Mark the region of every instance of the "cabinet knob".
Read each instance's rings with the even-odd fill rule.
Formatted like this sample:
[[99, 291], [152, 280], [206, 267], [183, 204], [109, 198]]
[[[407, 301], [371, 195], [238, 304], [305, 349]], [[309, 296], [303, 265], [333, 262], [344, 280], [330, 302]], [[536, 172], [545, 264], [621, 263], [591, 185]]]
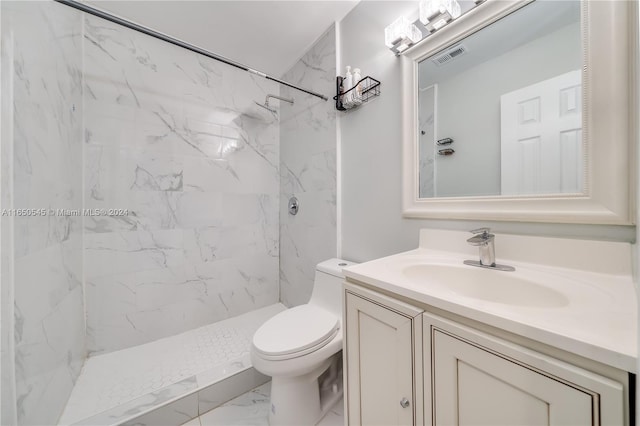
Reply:
[[406, 398], [402, 398], [400, 402], [400, 404], [402, 408], [406, 408], [409, 407], [410, 403], [408, 399]]

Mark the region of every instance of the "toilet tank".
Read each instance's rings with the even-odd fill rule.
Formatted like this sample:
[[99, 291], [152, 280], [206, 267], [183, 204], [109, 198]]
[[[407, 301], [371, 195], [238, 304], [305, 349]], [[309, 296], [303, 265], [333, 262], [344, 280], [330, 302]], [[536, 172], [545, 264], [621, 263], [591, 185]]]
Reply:
[[342, 269], [348, 266], [355, 265], [356, 263], [334, 258], [319, 263], [316, 267], [313, 291], [309, 304], [313, 304], [319, 306], [332, 312], [342, 318], [342, 284], [344, 280]]

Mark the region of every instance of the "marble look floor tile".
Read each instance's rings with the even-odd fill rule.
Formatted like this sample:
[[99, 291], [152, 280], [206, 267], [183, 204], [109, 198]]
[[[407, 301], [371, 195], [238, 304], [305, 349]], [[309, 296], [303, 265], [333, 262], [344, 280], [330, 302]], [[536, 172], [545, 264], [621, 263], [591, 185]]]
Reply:
[[[255, 388], [270, 381], [270, 377], [264, 375], [253, 368], [247, 368], [225, 379], [205, 388], [198, 392], [199, 404], [199, 413], [204, 414], [218, 407], [251, 389]], [[198, 383], [212, 383], [212, 381], [198, 375]], [[248, 360], [249, 365], [251, 360]]]
[[[254, 389], [230, 401], [223, 405], [200, 416], [200, 426], [229, 426], [233, 425], [254, 426], [268, 426], [269, 403], [270, 399], [271, 381]], [[343, 398], [340, 398], [319, 423], [318, 426], [344, 426], [344, 403]]]
[[269, 382], [253, 390], [238, 397], [211, 411], [200, 416], [201, 426], [228, 426], [235, 425], [258, 426], [268, 426], [268, 418], [270, 395], [270, 389], [271, 383]]

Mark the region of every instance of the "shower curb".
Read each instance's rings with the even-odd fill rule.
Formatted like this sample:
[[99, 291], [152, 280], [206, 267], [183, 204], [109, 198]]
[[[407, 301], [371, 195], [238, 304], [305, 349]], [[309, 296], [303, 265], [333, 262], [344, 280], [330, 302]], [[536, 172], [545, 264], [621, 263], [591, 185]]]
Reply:
[[247, 367], [242, 370], [238, 371], [233, 374], [204, 385], [197, 385], [197, 376], [192, 376], [180, 382], [154, 392], [159, 398], [173, 386], [190, 386], [194, 387], [187, 392], [169, 399], [150, 403], [143, 400], [146, 395], [121, 406], [82, 420], [71, 426], [178, 426], [211, 410], [220, 406], [226, 402], [251, 390], [269, 381], [270, 377], [263, 375], [252, 367]]

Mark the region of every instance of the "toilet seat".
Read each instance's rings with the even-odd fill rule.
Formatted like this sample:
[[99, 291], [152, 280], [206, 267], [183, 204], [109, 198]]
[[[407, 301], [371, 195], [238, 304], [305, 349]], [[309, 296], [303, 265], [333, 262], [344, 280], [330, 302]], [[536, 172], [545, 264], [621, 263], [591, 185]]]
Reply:
[[338, 332], [340, 327], [340, 322], [338, 318], [327, 310], [311, 305], [301, 305], [282, 312], [267, 321], [258, 329], [253, 338], [253, 347], [261, 358], [269, 360], [284, 360], [299, 357], [315, 351], [328, 344]]

